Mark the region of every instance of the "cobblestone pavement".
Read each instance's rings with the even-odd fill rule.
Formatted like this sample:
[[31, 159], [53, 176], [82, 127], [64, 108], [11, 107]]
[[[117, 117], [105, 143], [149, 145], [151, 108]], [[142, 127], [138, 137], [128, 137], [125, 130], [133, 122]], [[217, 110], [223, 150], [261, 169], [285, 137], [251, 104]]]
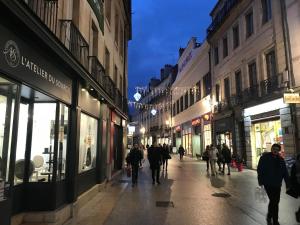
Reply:
[[[267, 202], [259, 201], [255, 196], [255, 190], [257, 186], [256, 171], [250, 170], [245, 170], [240, 173], [236, 171], [232, 172], [231, 176], [223, 175], [212, 177], [207, 174], [204, 163], [188, 158], [184, 158], [184, 161], [180, 162], [175, 154], [169, 162], [168, 172], [161, 172], [161, 185], [152, 185], [150, 170], [146, 161], [144, 165], [144, 168], [140, 170], [139, 178], [139, 182], [137, 186], [131, 188], [131, 180], [125, 176], [120, 177], [113, 182], [109, 188], [102, 192], [85, 206], [80, 212], [78, 220], [78, 225], [189, 225], [251, 225], [266, 224], [265, 217], [267, 210]], [[294, 213], [300, 204], [300, 201], [293, 199], [285, 194], [285, 185], [283, 185], [280, 206], [280, 219], [281, 225], [296, 225], [295, 217]], [[157, 201], [170, 202], [167, 207], [156, 207]]]

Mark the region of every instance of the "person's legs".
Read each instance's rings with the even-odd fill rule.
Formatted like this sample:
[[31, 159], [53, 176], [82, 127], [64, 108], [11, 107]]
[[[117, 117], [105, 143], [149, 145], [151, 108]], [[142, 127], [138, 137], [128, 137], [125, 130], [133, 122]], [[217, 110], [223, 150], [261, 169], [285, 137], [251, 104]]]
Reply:
[[166, 170], [167, 172], [168, 163], [168, 159], [166, 159]]
[[133, 165], [132, 168], [132, 182], [133, 186], [137, 181], [137, 179], [138, 167], [135, 165]]
[[267, 219], [269, 219], [273, 218], [273, 223], [274, 225], [279, 224], [278, 221], [279, 204], [280, 198], [280, 194], [281, 188], [279, 187], [271, 187], [265, 186], [265, 189], [269, 199], [269, 203], [268, 210]]
[[210, 160], [211, 172], [213, 176], [215, 173], [215, 164], [214, 160]]
[[165, 168], [165, 164], [166, 160], [163, 156], [162, 165], [163, 163], [163, 170]]
[[151, 168], [152, 172], [152, 179], [154, 185], [155, 182], [155, 168]]
[[228, 171], [228, 175], [230, 175], [230, 163], [227, 163]]
[[209, 160], [206, 160], [207, 172], [209, 172]]
[[160, 168], [159, 166], [156, 170], [156, 181], [159, 185], [160, 183], [159, 179], [160, 173]]
[[224, 161], [223, 163], [223, 168], [222, 172], [224, 175], [225, 171], [225, 167], [226, 163]]

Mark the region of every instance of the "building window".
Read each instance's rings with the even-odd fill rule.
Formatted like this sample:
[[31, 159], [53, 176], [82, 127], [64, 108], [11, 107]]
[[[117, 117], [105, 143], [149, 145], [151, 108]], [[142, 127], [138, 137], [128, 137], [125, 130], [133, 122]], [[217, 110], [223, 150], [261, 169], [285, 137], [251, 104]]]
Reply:
[[110, 69], [110, 53], [106, 47], [105, 49], [105, 75], [109, 76], [110, 72], [109, 67]]
[[236, 91], [236, 95], [241, 95], [242, 89], [242, 82], [241, 71], [237, 71], [236, 73], [235, 71], [235, 77]]
[[252, 87], [252, 89], [256, 87], [257, 85], [257, 79], [256, 64], [254, 61], [253, 63], [252, 63], [248, 65], [249, 77], [249, 82], [250, 90]]
[[228, 39], [229, 38], [225, 37], [223, 39], [223, 58], [227, 57], [228, 55]]
[[226, 102], [229, 102], [230, 98], [230, 81], [228, 77], [224, 79], [224, 97]]
[[95, 24], [94, 23], [93, 21], [92, 23], [92, 35], [93, 35], [92, 39], [93, 37], [92, 42], [92, 56], [98, 56], [98, 30]]
[[194, 89], [192, 87], [190, 90], [190, 106], [194, 104], [194, 95], [195, 97], [194, 93]]
[[184, 109], [187, 109], [189, 105], [188, 102], [189, 100], [188, 91], [186, 91], [185, 96], [185, 105]]
[[180, 111], [181, 113], [184, 109], [184, 104], [183, 106], [184, 100], [182, 95], [180, 98]]
[[245, 17], [246, 23], [246, 38], [250, 37], [253, 34], [254, 30], [253, 16], [253, 12], [251, 9], [251, 11], [247, 13]]
[[217, 83], [215, 89], [216, 87], [216, 102], [219, 102], [220, 100], [220, 85], [218, 84]]
[[233, 27], [233, 47], [234, 49], [238, 47], [240, 43], [239, 32], [239, 25], [237, 25]]
[[123, 80], [122, 75], [120, 75], [119, 80], [119, 89], [121, 93], [122, 96], [124, 96], [123, 91]]
[[218, 47], [215, 47], [214, 50], [214, 62], [216, 66], [219, 62], [219, 52]]
[[176, 105], [177, 104], [173, 103], [173, 116], [177, 115], [176, 114]]
[[203, 89], [204, 92], [204, 97], [210, 94], [211, 92], [211, 74], [210, 73], [206, 74], [203, 78], [204, 91]]
[[196, 84], [196, 89], [195, 87], [196, 93], [196, 101], [199, 101], [201, 98], [201, 81], [198, 81]]
[[118, 41], [119, 37], [119, 16], [116, 12], [115, 19], [115, 42], [117, 45], [118, 47], [119, 45]]
[[271, 20], [272, 16], [272, 9], [271, 0], [261, 0], [262, 8], [262, 14], [263, 12], [262, 19], [262, 24], [264, 24], [270, 20]]
[[95, 168], [96, 164], [97, 142], [97, 134], [98, 124], [97, 120], [85, 114], [81, 113], [80, 128], [80, 134], [79, 155], [79, 173]]
[[180, 107], [179, 100], [177, 100], [176, 103], [177, 109], [176, 114], [179, 114], [180, 112]]
[[105, 3], [105, 15], [108, 22], [110, 25], [111, 19], [111, 0], [106, 0]]
[[275, 76], [276, 76], [277, 72], [276, 61], [275, 55], [275, 51], [273, 50], [267, 54], [266, 55], [266, 61], [267, 73], [267, 77], [269, 78]]

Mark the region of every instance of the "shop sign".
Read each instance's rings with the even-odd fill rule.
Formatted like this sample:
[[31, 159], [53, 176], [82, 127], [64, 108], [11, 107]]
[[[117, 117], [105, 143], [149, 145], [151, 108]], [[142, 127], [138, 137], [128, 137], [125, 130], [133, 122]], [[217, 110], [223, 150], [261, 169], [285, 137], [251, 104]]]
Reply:
[[6, 71], [11, 75], [22, 81], [58, 97], [68, 103], [71, 103], [72, 81], [59, 70], [55, 64], [51, 62], [51, 58], [44, 57], [43, 49], [39, 49], [39, 46], [35, 46], [33, 43], [31, 46], [22, 39], [17, 36], [9, 30], [4, 27], [5, 26], [0, 25], [0, 67]]
[[201, 124], [201, 119], [199, 118], [192, 120], [192, 126], [197, 126]]
[[211, 118], [210, 114], [205, 114], [203, 117], [204, 120], [206, 121], [210, 121], [210, 117]]
[[284, 93], [284, 102], [285, 104], [294, 103], [300, 103], [300, 98], [299, 93]]

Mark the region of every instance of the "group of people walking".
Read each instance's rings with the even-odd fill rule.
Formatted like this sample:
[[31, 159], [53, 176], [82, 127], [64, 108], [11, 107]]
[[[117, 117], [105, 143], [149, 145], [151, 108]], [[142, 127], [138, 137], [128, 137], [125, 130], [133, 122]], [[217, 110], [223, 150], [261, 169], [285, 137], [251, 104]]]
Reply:
[[203, 160], [205, 160], [206, 161], [207, 171], [209, 174], [209, 168], [211, 168], [211, 175], [214, 176], [218, 174], [216, 168], [216, 164], [218, 165], [218, 169], [223, 175], [225, 172], [225, 167], [227, 164], [227, 168], [228, 172], [227, 175], [230, 175], [230, 166], [232, 159], [231, 152], [229, 148], [226, 144], [221, 145], [223, 146], [219, 145], [216, 148], [214, 145], [210, 145], [206, 146], [206, 148], [203, 154]]
[[[150, 168], [152, 172], [152, 183], [155, 184], [155, 182], [160, 185], [160, 173], [161, 165], [163, 166], [163, 170], [167, 171], [168, 165], [168, 160], [171, 159], [170, 152], [170, 148], [168, 145], [164, 144], [163, 146], [154, 142], [150, 147], [146, 146], [147, 150], [147, 154], [150, 166]], [[137, 183], [139, 166], [141, 166], [141, 160], [143, 160], [144, 156], [142, 153], [146, 149], [142, 148], [141, 147], [141, 151], [136, 143], [133, 148], [130, 151], [126, 158], [127, 164], [131, 166], [130, 168], [132, 172], [132, 186], [135, 186]]]

